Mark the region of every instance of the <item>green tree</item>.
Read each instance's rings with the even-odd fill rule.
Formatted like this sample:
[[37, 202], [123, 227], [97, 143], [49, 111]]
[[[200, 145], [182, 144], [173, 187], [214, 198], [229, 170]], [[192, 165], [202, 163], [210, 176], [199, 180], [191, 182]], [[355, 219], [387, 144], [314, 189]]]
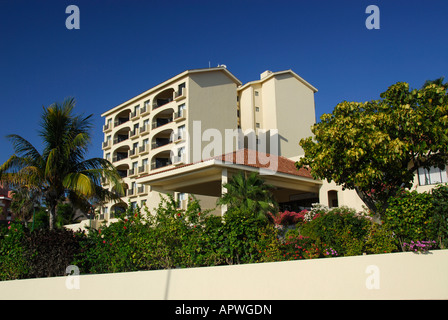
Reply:
[[306, 155], [296, 164], [298, 168], [308, 165], [315, 178], [333, 181], [347, 189], [354, 189], [370, 210], [382, 214], [387, 207], [387, 200], [402, 188], [408, 188], [412, 186], [415, 171], [420, 167], [428, 168], [434, 166], [443, 169], [448, 160], [448, 103], [447, 86], [434, 83], [429, 83], [421, 89], [410, 90], [408, 83], [399, 82], [389, 87], [387, 91], [380, 95], [381, 99], [368, 102], [343, 102], [338, 104], [332, 113], [323, 115], [320, 122], [311, 127], [314, 137], [303, 138], [300, 143]]
[[257, 173], [253, 172], [248, 174], [244, 172], [240, 172], [229, 179], [228, 183], [224, 184], [223, 187], [227, 189], [227, 192], [222, 194], [222, 195], [217, 201], [217, 205], [227, 205], [231, 208], [238, 208], [242, 211], [251, 211], [258, 214], [259, 213], [265, 215], [270, 211], [275, 212], [278, 206], [273, 197], [272, 193], [273, 187], [265, 183], [265, 182]]
[[10, 208], [15, 215], [15, 219], [21, 220], [25, 222], [25, 224], [32, 218], [34, 210], [41, 208], [40, 197], [40, 193], [38, 189], [30, 189], [24, 186], [22, 186], [13, 191], [11, 204]]
[[[109, 161], [101, 158], [85, 159], [91, 139], [90, 131], [92, 127], [91, 116], [74, 115], [75, 100], [70, 98], [61, 103], [54, 103], [48, 107], [44, 107], [40, 125], [39, 135], [42, 139], [43, 149], [42, 154], [28, 141], [19, 135], [13, 134], [6, 136], [12, 143], [15, 152], [0, 168], [0, 180], [17, 188], [21, 187], [38, 188], [48, 208], [50, 229], [53, 229], [58, 205], [67, 198], [76, 207], [88, 211], [92, 203], [99, 199], [120, 200], [119, 195], [122, 191], [121, 179], [117, 171]], [[112, 192], [101, 187], [101, 178], [107, 178], [116, 189]]]

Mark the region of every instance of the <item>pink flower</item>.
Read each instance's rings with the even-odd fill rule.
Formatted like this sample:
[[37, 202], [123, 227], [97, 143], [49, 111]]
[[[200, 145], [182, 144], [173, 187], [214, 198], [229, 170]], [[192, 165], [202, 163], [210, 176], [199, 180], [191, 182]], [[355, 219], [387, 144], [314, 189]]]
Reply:
[[8, 226], [8, 230], [11, 229], [11, 226]]

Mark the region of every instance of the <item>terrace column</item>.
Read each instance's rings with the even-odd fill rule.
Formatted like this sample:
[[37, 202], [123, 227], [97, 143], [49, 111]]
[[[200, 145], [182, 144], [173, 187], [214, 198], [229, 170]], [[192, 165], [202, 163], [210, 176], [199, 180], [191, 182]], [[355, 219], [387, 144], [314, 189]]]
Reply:
[[[225, 169], [222, 169], [221, 178], [221, 194], [227, 193], [227, 189], [222, 186], [228, 182], [228, 173], [227, 168], [223, 168]], [[224, 215], [227, 211], [227, 205], [221, 205], [221, 215], [224, 216]]]

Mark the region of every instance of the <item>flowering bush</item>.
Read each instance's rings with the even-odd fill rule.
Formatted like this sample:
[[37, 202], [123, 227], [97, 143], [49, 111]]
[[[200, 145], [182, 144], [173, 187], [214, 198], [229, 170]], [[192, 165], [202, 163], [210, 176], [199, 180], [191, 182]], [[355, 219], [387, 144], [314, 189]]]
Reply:
[[279, 212], [276, 214], [269, 213], [269, 215], [275, 225], [280, 225], [284, 226], [295, 225], [298, 223], [303, 221], [307, 212], [308, 211], [304, 210], [298, 213], [296, 212], [285, 211], [283, 212]]
[[411, 242], [409, 243], [403, 243], [402, 248], [403, 246], [403, 251], [405, 251], [418, 252], [425, 253], [436, 246], [436, 241], [419, 241], [415, 242], [411, 240]]

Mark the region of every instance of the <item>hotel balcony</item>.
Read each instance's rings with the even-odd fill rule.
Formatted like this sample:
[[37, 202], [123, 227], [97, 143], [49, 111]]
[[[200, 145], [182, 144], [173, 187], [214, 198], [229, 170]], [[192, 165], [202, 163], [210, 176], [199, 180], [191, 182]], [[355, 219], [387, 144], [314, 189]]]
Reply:
[[140, 116], [142, 117], [148, 115], [150, 112], [150, 107], [149, 103], [147, 104], [145, 104], [140, 110]]
[[102, 144], [102, 149], [109, 149], [112, 145], [112, 144], [111, 140], [107, 140], [106, 142], [105, 140]]
[[182, 110], [178, 111], [180, 112], [175, 112], [173, 116], [173, 120], [176, 122], [178, 122], [186, 119], [186, 110], [184, 109]]
[[139, 167], [138, 168], [138, 173], [139, 175], [146, 174], [149, 172], [149, 166], [147, 165], [143, 165]]
[[113, 161], [113, 162], [117, 162], [128, 158], [128, 152], [117, 152], [115, 156], [114, 154]]
[[170, 88], [165, 90], [160, 93], [154, 98], [152, 106], [152, 110], [154, 110], [163, 106], [173, 101], [174, 93], [174, 89]]
[[184, 152], [183, 154], [176, 156], [174, 156], [172, 160], [172, 164], [175, 166], [181, 165], [186, 163], [186, 156]]
[[186, 97], [185, 92], [186, 92], [185, 88], [181, 88], [180, 90], [174, 92], [174, 100], [177, 101], [178, 101]]
[[126, 193], [128, 197], [136, 197], [137, 195], [137, 188], [130, 188], [129, 190], [128, 188]]
[[149, 153], [149, 149], [150, 149], [148, 144], [142, 146], [141, 147], [140, 145], [138, 153], [139, 155], [143, 155]]
[[128, 177], [133, 177], [137, 176], [138, 173], [137, 170], [138, 172], [137, 168], [134, 167], [134, 168], [129, 169], [128, 172]]
[[129, 136], [132, 139], [136, 139], [139, 135], [139, 129], [137, 128], [133, 129], [135, 130], [130, 131]]
[[139, 129], [139, 133], [140, 135], [144, 135], [149, 133], [149, 124], [145, 125], [144, 125], [140, 128]]
[[154, 170], [168, 166], [172, 164], [171, 160], [169, 157], [168, 159], [169, 155], [168, 153], [167, 157], [161, 157], [163, 156], [157, 157], [151, 162], [151, 170]]
[[148, 189], [146, 185], [142, 185], [137, 188], [137, 193], [138, 195], [142, 195], [147, 194], [147, 191]]
[[103, 125], [103, 132], [106, 132], [104, 133], [111, 131], [112, 129], [112, 123], [107, 123], [109, 124]]
[[130, 118], [132, 120], [133, 120], [139, 117], [140, 113], [140, 109], [138, 107], [137, 109], [132, 112], [131, 111]]
[[132, 148], [134, 149], [130, 149], [128, 152], [128, 155], [131, 159], [137, 157], [138, 155], [138, 149], [136, 148]]
[[117, 135], [114, 139], [114, 144], [117, 144], [124, 141], [128, 139], [130, 137], [127, 135], [119, 135], [121, 134]]

